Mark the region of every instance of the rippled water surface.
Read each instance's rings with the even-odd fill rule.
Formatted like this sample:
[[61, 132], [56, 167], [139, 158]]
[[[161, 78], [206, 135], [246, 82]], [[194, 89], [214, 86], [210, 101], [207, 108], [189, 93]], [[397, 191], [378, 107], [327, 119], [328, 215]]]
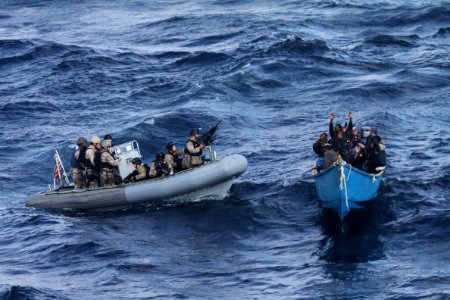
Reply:
[[[0, 6], [0, 228], [0, 296], [11, 299], [119, 299], [180, 298], [208, 299], [369, 298], [449, 299], [450, 291], [450, 204], [450, 1], [280, 1], [1, 1]], [[38, 210], [24, 207], [28, 196], [44, 190], [51, 180], [53, 148], [57, 147], [67, 163], [76, 137], [112, 134], [116, 144], [136, 138], [147, 161], [171, 139], [182, 145], [191, 127], [207, 127], [219, 118], [223, 120], [215, 146], [220, 155], [242, 153], [249, 161], [248, 171], [235, 182], [227, 199], [172, 207], [152, 207], [111, 212], [78, 214]], [[376, 201], [369, 210], [354, 213], [341, 228], [335, 217], [321, 211], [312, 180], [306, 173], [314, 158], [311, 143], [327, 128], [329, 112], [334, 111], [342, 123], [351, 109], [358, 126], [375, 126], [385, 139], [390, 166]]]

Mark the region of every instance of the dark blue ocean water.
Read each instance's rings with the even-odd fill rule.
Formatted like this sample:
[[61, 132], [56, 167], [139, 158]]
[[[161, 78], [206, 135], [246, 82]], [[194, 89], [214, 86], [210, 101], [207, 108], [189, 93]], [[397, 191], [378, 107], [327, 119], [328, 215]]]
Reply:
[[[350, 298], [387, 299], [448, 299], [450, 294], [450, 15], [450, 1], [20, 1], [3, 0], [0, 7], [0, 296], [7, 299], [147, 299], [151, 298], [234, 299]], [[249, 161], [248, 171], [234, 183], [229, 198], [175, 207], [153, 207], [106, 213], [68, 213], [37, 210], [24, 207], [29, 195], [45, 190], [52, 178], [53, 150], [56, 146], [67, 163], [76, 137], [112, 134], [116, 144], [136, 138], [147, 161], [171, 139], [182, 145], [191, 127], [208, 127], [216, 119], [223, 119], [215, 147], [220, 154], [242, 153]], [[375, 126], [385, 138], [390, 168], [372, 208], [353, 215], [343, 229], [332, 216], [321, 212], [312, 179], [306, 173], [314, 158], [311, 143], [327, 128], [329, 112], [334, 111], [342, 123], [351, 109], [357, 124]]]

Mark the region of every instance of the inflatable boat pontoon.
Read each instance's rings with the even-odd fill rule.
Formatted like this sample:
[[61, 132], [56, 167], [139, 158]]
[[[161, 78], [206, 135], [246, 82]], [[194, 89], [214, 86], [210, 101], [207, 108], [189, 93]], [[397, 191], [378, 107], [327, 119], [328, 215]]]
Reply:
[[231, 187], [233, 180], [245, 172], [247, 167], [247, 161], [244, 156], [236, 154], [217, 159], [215, 153], [210, 161], [206, 161], [203, 165], [176, 173], [172, 176], [168, 176], [110, 187], [104, 187], [93, 189], [76, 190], [69, 186], [51, 190], [31, 196], [28, 200], [26, 205], [30, 207], [49, 209], [80, 210], [107, 210], [118, 207], [134, 206], [144, 204], [168, 205], [199, 201], [205, 199], [221, 200], [226, 197], [227, 193]]

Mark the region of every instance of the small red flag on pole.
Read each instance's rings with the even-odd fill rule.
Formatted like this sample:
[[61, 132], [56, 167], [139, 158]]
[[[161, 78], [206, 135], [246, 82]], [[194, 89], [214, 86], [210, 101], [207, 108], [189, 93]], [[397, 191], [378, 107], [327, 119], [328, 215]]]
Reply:
[[[71, 184], [70, 183], [66, 173], [60, 157], [58, 152], [55, 148], [55, 154], [54, 159], [55, 157], [54, 176], [55, 182], [62, 183], [63, 186]], [[63, 180], [64, 178], [64, 182]]]

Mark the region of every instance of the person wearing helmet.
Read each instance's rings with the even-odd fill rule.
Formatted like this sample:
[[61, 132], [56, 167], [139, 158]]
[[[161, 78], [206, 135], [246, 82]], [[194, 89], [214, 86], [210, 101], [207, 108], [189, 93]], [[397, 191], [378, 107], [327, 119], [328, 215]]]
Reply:
[[85, 155], [86, 169], [85, 167], [88, 188], [95, 188], [99, 187], [100, 180], [99, 173], [99, 163], [98, 154], [96, 160], [96, 153], [101, 150], [101, 142], [99, 137], [94, 135], [91, 139], [91, 143], [86, 151]]
[[186, 157], [183, 159], [182, 164], [183, 169], [188, 169], [203, 164], [202, 155], [202, 151], [205, 146], [204, 144], [200, 144], [199, 145], [198, 140], [200, 136], [200, 129], [192, 129], [190, 132], [190, 138], [187, 142], [184, 152], [185, 152]]
[[164, 152], [160, 151], [156, 154], [156, 159], [151, 163], [149, 174], [151, 179], [152, 178], [163, 177], [170, 174], [170, 171], [168, 166], [165, 160], [165, 156]]
[[139, 181], [144, 180], [149, 178], [148, 172], [149, 174], [149, 168], [147, 164], [142, 164], [142, 160], [139, 158], [133, 158], [132, 162], [135, 166], [137, 173], [133, 178], [134, 178], [134, 181]]
[[174, 142], [170, 142], [166, 144], [167, 153], [165, 155], [165, 160], [169, 169], [170, 176], [174, 174], [173, 173], [181, 170], [182, 169], [181, 162], [183, 160], [178, 157], [182, 155], [183, 155], [185, 151], [178, 150], [177, 151], [176, 146]]
[[131, 160], [131, 163], [135, 166], [135, 170], [126, 177], [123, 181], [125, 183], [134, 182], [144, 180], [149, 178], [148, 174], [149, 172], [149, 168], [147, 164], [142, 164], [142, 160], [140, 158], [136, 157]]
[[110, 151], [111, 145], [111, 139], [107, 139], [102, 141], [101, 145], [102, 149], [95, 154], [100, 155], [99, 164], [100, 176], [100, 180], [101, 186], [111, 186], [115, 185], [115, 182], [113, 174], [113, 170], [118, 167], [120, 159], [114, 159], [114, 158]]
[[71, 158], [71, 171], [74, 184], [74, 189], [86, 189], [86, 178], [84, 170], [85, 168], [85, 155], [87, 148], [87, 139], [84, 137], [79, 137], [77, 140], [77, 145], [73, 148], [73, 152]]
[[103, 141], [106, 140], [110, 140], [111, 142], [111, 148], [113, 146], [112, 142], [113, 144], [113, 139], [111, 135], [110, 134], [106, 134], [103, 139]]

